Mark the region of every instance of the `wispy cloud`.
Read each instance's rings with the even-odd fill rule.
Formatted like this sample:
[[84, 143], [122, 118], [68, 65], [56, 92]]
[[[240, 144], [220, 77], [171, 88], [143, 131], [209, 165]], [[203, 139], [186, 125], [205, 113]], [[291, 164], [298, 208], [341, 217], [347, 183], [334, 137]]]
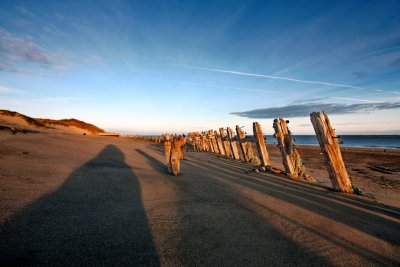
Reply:
[[260, 74], [243, 72], [236, 71], [230, 70], [226, 70], [210, 68], [201, 67], [197, 66], [181, 65], [174, 65], [179, 67], [186, 68], [196, 69], [214, 72], [227, 73], [237, 75], [268, 78], [269, 79], [282, 80], [301, 83], [312, 84], [327, 86], [336, 87], [340, 87], [356, 89], [364, 89], [366, 88], [351, 85], [336, 83], [327, 82], [321, 81], [316, 81], [297, 79], [288, 77], [278, 76]]
[[379, 103], [382, 101], [363, 100], [365, 99], [348, 98], [344, 97], [331, 97], [331, 99], [345, 100], [352, 101], [360, 102], [371, 103]]
[[[68, 69], [72, 64], [72, 63], [59, 59], [48, 52], [42, 47], [33, 41], [31, 37], [24, 35], [16, 35], [0, 27], [0, 71], [4, 71], [17, 73], [27, 75], [31, 75], [47, 77], [47, 75], [31, 71], [27, 69], [26, 63], [38, 66], [43, 69], [58, 71]], [[20, 66], [24, 63], [23, 67]]]
[[250, 118], [273, 118], [282, 117], [286, 118], [303, 117], [307, 117], [310, 113], [323, 110], [330, 114], [347, 114], [361, 112], [368, 112], [380, 110], [385, 110], [396, 109], [400, 108], [400, 102], [380, 102], [382, 103], [356, 104], [352, 104], [348, 105], [331, 103], [318, 103], [291, 105], [286, 106], [282, 107], [277, 107], [261, 109], [257, 109], [248, 111], [240, 112], [232, 112], [229, 114]]
[[0, 56], [4, 59], [2, 60], [7, 60], [7, 63], [18, 61], [41, 64], [43, 66], [50, 64], [50, 59], [49, 55], [45, 52], [43, 48], [33, 42], [29, 37], [23, 36], [17, 36], [5, 30], [0, 28]]

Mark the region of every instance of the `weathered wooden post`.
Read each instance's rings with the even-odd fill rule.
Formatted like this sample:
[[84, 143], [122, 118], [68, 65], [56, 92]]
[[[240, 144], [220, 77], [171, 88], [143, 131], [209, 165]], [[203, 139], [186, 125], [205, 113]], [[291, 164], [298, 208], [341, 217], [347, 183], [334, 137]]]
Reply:
[[229, 127], [227, 127], [227, 133], [228, 139], [230, 143], [231, 149], [234, 159], [239, 160], [240, 160], [240, 157], [238, 149], [238, 142], [236, 141], [234, 141], [234, 135], [232, 129]]
[[226, 154], [225, 155], [225, 150], [219, 135], [218, 131], [214, 131], [215, 138], [218, 146], [219, 152], [220, 155], [225, 156]]
[[207, 142], [209, 147], [209, 152], [215, 153], [213, 152], [215, 151], [214, 148], [211, 138], [209, 131], [208, 131], [205, 133]]
[[213, 149], [215, 154], [219, 154], [219, 151], [217, 143], [215, 137], [214, 132], [213, 130], [209, 130], [209, 136], [211, 143], [213, 147]]
[[200, 137], [198, 132], [196, 132], [194, 136], [194, 148], [195, 152], [199, 152], [201, 151], [200, 148]]
[[208, 152], [212, 152], [211, 147], [210, 141], [208, 137], [208, 133], [206, 132], [202, 133], [204, 134], [204, 137], [206, 145], [206, 151]]
[[250, 142], [246, 141], [245, 132], [238, 126], [240, 125], [236, 125], [236, 130], [240, 145], [243, 156], [243, 158], [245, 162], [249, 162], [255, 157], [253, 153], [252, 147]]
[[273, 126], [275, 131], [274, 137], [278, 140], [278, 146], [280, 150], [286, 172], [289, 177], [293, 179], [297, 179], [312, 180], [311, 176], [305, 173], [305, 168], [303, 164], [300, 156], [295, 147], [295, 143], [287, 126], [288, 121], [281, 118], [274, 120]]
[[222, 128], [219, 128], [220, 133], [223, 144], [225, 151], [226, 155], [228, 158], [232, 158], [232, 155], [229, 142], [227, 139], [227, 138], [224, 128], [220, 127]]
[[207, 152], [208, 150], [208, 148], [205, 135], [203, 131], [201, 134], [202, 150], [203, 152]]
[[261, 162], [261, 166], [265, 167], [267, 170], [271, 170], [271, 165], [268, 153], [264, 136], [260, 125], [258, 122], [254, 122], [253, 125], [253, 131], [256, 143], [257, 148]]
[[172, 143], [170, 139], [170, 135], [168, 134], [166, 134], [164, 138], [164, 152], [166, 161], [167, 171], [168, 173], [172, 173], [171, 162], [171, 155]]
[[327, 167], [332, 185], [335, 190], [349, 193], [353, 193], [352, 185], [346, 169], [344, 163], [335, 131], [332, 127], [329, 119], [325, 111], [320, 112], [314, 112], [310, 114], [310, 117], [320, 145], [321, 150], [324, 156], [325, 163]]
[[189, 137], [188, 140], [189, 142], [192, 146], [194, 152], [196, 152], [196, 133], [192, 132], [193, 133], [189, 133], [188, 136]]
[[170, 161], [171, 163], [172, 173], [174, 176], [178, 176], [180, 173], [180, 169], [181, 151], [181, 145], [180, 138], [178, 137], [174, 137], [172, 143], [171, 156]]

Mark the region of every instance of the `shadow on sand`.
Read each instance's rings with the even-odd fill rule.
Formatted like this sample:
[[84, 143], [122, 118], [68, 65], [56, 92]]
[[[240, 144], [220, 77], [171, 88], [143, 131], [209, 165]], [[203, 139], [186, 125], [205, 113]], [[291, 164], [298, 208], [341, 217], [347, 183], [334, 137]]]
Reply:
[[[169, 176], [169, 181], [179, 188], [177, 196], [177, 209], [179, 210], [178, 229], [174, 242], [174, 246], [179, 256], [174, 258], [175, 265], [182, 266], [286, 266], [295, 265], [306, 266], [316, 265], [328, 266], [329, 262], [325, 259], [285, 236], [272, 225], [243, 205], [241, 197], [235, 192], [229, 191], [214, 179], [213, 174], [205, 170], [201, 170], [195, 167], [184, 164], [182, 174], [178, 176]], [[141, 149], [136, 149], [139, 154], [146, 158], [148, 162], [158, 173], [165, 169], [165, 164], [150, 154]], [[196, 173], [196, 177], [190, 177], [189, 168]]]
[[137, 178], [125, 161], [123, 153], [114, 145], [108, 145], [94, 158], [73, 172], [60, 188], [44, 196], [31, 205], [24, 209], [0, 227], [0, 266], [19, 265], [91, 265], [136, 266], [140, 265], [151, 266], [160, 266], [158, 255], [155, 248], [142, 202], [140, 186]]
[[[341, 194], [318, 190], [304, 184], [269, 175], [245, 174], [233, 166], [221, 166], [221, 162], [210, 155], [196, 153], [190, 155], [189, 162], [190, 166], [183, 164], [182, 177], [170, 177], [179, 187], [183, 198], [191, 198], [193, 203], [204, 203], [211, 202], [209, 209], [214, 211], [213, 221], [220, 211], [216, 210], [219, 205], [230, 209], [231, 213], [235, 212], [235, 206], [240, 206], [244, 209], [251, 210], [253, 205], [259, 205], [224, 186], [225, 182], [237, 184], [260, 192], [274, 198], [310, 211], [340, 224], [344, 224], [367, 234], [373, 239], [379, 239], [387, 242], [394, 247], [398, 246], [399, 234], [399, 224], [393, 220], [399, 219], [398, 210], [380, 207], [371, 203], [362, 203], [349, 196]], [[284, 215], [268, 207], [273, 206], [266, 202], [264, 209], [274, 216], [280, 218], [297, 229], [311, 234], [316, 237], [328, 241], [333, 245], [360, 257], [364, 259], [371, 264], [386, 265], [395, 265], [399, 263], [395, 259], [366, 248], [350, 235], [346, 239], [335, 236], [331, 236], [322, 229], [315, 229]], [[253, 236], [254, 242], [266, 232], [272, 233], [275, 238], [266, 237], [277, 247], [285, 247], [285, 250], [274, 251], [275, 247], [269, 247], [267, 251], [263, 253], [265, 258], [269, 253], [282, 256], [286, 264], [312, 265], [327, 264], [324, 258], [320, 258], [312, 252], [302, 248], [302, 246], [281, 235], [278, 231], [269, 229], [268, 223], [254, 214], [248, 213], [247, 217], [253, 216], [253, 221], [246, 222], [247, 227], [263, 229], [257, 236]], [[163, 163], [143, 151], [141, 153], [155, 169], [161, 170]], [[230, 217], [231, 223], [237, 222], [239, 217], [243, 224], [245, 214], [236, 214], [236, 218], [229, 213], [218, 218], [221, 223], [226, 217]], [[197, 224], [206, 217], [203, 212], [193, 222]], [[230, 190], [234, 194], [234, 198], [227, 197], [224, 201], [225, 196]], [[191, 209], [192, 214], [200, 213], [201, 208]], [[227, 232], [233, 225], [224, 225], [223, 231]], [[245, 255], [246, 248], [238, 245], [239, 250]], [[242, 229], [237, 229], [230, 234], [239, 235]], [[190, 173], [196, 173], [196, 180], [188, 175], [190, 168]], [[228, 207], [225, 203], [231, 203], [233, 207]], [[263, 221], [261, 226], [255, 221]], [[220, 190], [221, 186], [227, 189]], [[186, 209], [181, 207], [181, 212]], [[212, 227], [209, 220], [209, 228]]]

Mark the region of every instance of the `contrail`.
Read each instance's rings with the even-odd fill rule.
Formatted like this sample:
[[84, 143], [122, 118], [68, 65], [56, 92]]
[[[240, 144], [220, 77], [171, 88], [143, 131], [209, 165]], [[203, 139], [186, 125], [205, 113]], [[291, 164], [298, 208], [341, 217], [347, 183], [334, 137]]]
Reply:
[[358, 89], [366, 89], [362, 87], [361, 87], [343, 84], [331, 83], [327, 82], [317, 81], [303, 80], [286, 77], [278, 76], [267, 75], [250, 73], [234, 71], [230, 70], [225, 70], [210, 68], [200, 67], [196, 66], [180, 65], [173, 65], [176, 66], [186, 68], [196, 69], [210, 71], [214, 72], [227, 73], [238, 75], [246, 76], [259, 77], [269, 78], [270, 79], [283, 80], [302, 83], [313, 84], [323, 85], [327, 86], [340, 87]]
[[348, 88], [366, 90], [384, 93], [390, 93], [398, 95], [400, 95], [400, 92], [396, 91], [387, 91], [379, 89], [371, 89], [363, 87], [355, 86], [351, 85], [334, 83], [319, 81], [304, 80], [287, 77], [268, 75], [251, 73], [235, 71], [210, 68], [201, 67], [197, 66], [185, 65], [171, 64], [169, 65], [184, 68], [196, 69], [214, 72], [226, 73], [245, 76], [260, 77], [278, 80], [282, 80], [309, 84], [315, 84], [327, 86], [336, 87]]
[[266, 93], [279, 94], [278, 92], [274, 91], [258, 89], [249, 88], [235, 87], [226, 86], [211, 84], [192, 83], [191, 83], [185, 82], [185, 84], [188, 84], [196, 86], [214, 87], [219, 88], [229, 89], [243, 91], [255, 92]]

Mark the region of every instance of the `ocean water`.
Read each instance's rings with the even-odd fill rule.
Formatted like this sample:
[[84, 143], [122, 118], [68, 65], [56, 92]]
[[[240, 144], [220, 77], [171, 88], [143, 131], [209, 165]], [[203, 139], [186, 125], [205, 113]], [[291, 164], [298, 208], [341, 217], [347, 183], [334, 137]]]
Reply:
[[[372, 147], [379, 148], [400, 148], [400, 135], [341, 135], [339, 139], [340, 145], [342, 147], [369, 147], [374, 148]], [[294, 135], [295, 143], [301, 145], [319, 145], [316, 135]], [[271, 136], [266, 136], [268, 143], [276, 143], [276, 139]]]

